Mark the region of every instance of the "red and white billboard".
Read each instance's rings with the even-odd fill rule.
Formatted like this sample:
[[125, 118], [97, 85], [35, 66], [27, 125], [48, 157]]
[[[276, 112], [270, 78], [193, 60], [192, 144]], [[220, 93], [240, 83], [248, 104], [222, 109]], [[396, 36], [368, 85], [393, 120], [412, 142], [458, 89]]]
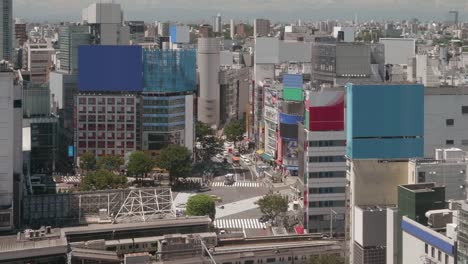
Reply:
[[309, 112], [309, 131], [340, 131], [344, 130], [344, 109], [345, 91], [339, 91], [334, 90], [332, 91], [327, 91], [309, 92], [308, 97], [307, 95], [308, 106], [306, 110]]

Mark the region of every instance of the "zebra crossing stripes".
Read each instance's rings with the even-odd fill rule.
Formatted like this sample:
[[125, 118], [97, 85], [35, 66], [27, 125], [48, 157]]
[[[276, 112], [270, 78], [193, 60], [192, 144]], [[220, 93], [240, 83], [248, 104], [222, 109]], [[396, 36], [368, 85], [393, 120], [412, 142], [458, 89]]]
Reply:
[[258, 219], [218, 219], [216, 220], [215, 220], [214, 224], [216, 228], [227, 229], [261, 229], [266, 228], [266, 227], [265, 223], [260, 223]]
[[212, 188], [213, 187], [239, 187], [252, 188], [256, 188], [265, 187], [264, 183], [253, 182], [245, 181], [238, 181], [234, 183], [231, 185], [227, 185], [223, 182], [219, 181], [215, 181], [211, 183]]

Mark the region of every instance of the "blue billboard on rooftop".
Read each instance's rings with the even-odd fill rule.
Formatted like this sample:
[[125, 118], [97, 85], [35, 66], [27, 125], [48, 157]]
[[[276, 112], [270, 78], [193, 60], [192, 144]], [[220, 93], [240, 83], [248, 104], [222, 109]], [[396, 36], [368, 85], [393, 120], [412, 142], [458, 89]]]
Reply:
[[79, 86], [79, 91], [84, 92], [117, 92], [121, 91], [130, 92], [140, 92], [143, 90], [142, 81], [142, 50], [141, 46], [126, 46], [84, 45], [79, 47], [79, 78], [78, 82]]

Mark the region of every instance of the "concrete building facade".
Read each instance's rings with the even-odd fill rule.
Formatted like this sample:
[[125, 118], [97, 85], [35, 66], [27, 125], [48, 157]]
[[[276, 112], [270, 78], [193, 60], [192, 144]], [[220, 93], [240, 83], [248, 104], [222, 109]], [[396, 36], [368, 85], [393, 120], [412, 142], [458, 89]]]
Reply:
[[128, 45], [130, 40], [130, 31], [128, 26], [123, 26], [123, 13], [120, 4], [110, 3], [95, 3], [90, 5], [82, 10], [82, 22], [90, 26], [90, 32], [92, 36], [92, 44], [111, 45]]
[[270, 21], [267, 19], [260, 19], [258, 18], [254, 20], [254, 37], [265, 37], [269, 35], [270, 33]]
[[42, 83], [46, 83], [49, 81], [49, 77], [50, 69], [52, 65], [52, 60], [51, 56], [55, 51], [53, 48], [49, 47], [47, 43], [26, 43], [25, 47], [27, 59], [27, 69], [30, 74], [30, 82], [41, 84]]
[[466, 132], [468, 129], [468, 102], [468, 88], [464, 87], [459, 87], [447, 88], [449, 87], [433, 88], [427, 87], [424, 91], [424, 121], [425, 119], [424, 128], [424, 156], [430, 158], [435, 158], [434, 150], [438, 148], [458, 148], [468, 152], [468, 136]]
[[199, 83], [198, 114], [197, 112], [198, 120], [206, 124], [220, 126], [220, 83], [219, 79], [220, 59], [220, 49], [219, 40], [215, 38], [199, 38], [198, 43], [198, 50], [197, 59], [198, 63]]
[[5, 231], [12, 230], [19, 216], [20, 201], [22, 186], [21, 187], [22, 177], [22, 113], [22, 100], [21, 85], [15, 73], [8, 68], [7, 64], [0, 64], [0, 94], [0, 186], [0, 230]]
[[303, 130], [298, 133], [304, 133], [304, 140], [299, 139], [299, 177], [303, 176], [304, 188], [304, 206], [307, 210], [305, 218], [309, 232], [323, 232], [330, 231], [330, 220], [333, 221], [333, 231], [343, 233], [344, 229], [346, 190], [346, 163], [345, 159], [346, 145], [346, 135], [344, 129], [344, 89], [324, 89], [316, 91], [307, 91], [305, 101], [305, 117]]
[[89, 152], [93, 153], [97, 156], [110, 155], [118, 155], [122, 156], [127, 153], [135, 151], [137, 144], [137, 98], [133, 95], [108, 95], [78, 94], [75, 98], [75, 145], [77, 156], [81, 156], [84, 152]]
[[59, 62], [59, 70], [64, 71], [68, 73], [77, 73], [78, 69], [78, 47], [81, 45], [87, 45], [91, 44], [91, 36], [89, 32], [89, 26], [79, 25], [67, 25], [61, 27], [59, 31], [59, 45], [60, 49], [57, 55]]

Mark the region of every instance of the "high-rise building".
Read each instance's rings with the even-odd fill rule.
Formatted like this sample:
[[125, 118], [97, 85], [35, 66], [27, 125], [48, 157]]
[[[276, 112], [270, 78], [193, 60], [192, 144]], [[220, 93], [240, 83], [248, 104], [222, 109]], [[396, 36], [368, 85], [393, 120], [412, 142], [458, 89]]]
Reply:
[[238, 25], [237, 23], [236, 29], [236, 33], [239, 37], [243, 38], [247, 37], [247, 33], [246, 26], [244, 23], [239, 23]]
[[157, 50], [143, 49], [143, 91], [141, 105], [141, 114], [142, 118], [141, 125], [141, 149], [155, 156], [163, 148], [171, 144], [176, 144], [183, 145], [193, 152], [194, 144], [194, 105], [196, 85], [196, 51], [192, 49], [168, 50]]
[[10, 61], [12, 57], [13, 47], [13, 0], [0, 0], [0, 12], [1, 16], [0, 23], [0, 60], [5, 59]]
[[[385, 245], [383, 240], [376, 243], [369, 243], [362, 239], [362, 233], [367, 222], [366, 214], [360, 213], [368, 208], [384, 208], [397, 204], [397, 186], [408, 183], [408, 159], [423, 157], [424, 133], [424, 86], [417, 84], [400, 84], [364, 85], [348, 84], [346, 100], [346, 143], [347, 169], [349, 212], [347, 212], [349, 227], [348, 234], [351, 263], [358, 264], [365, 263], [365, 256], [371, 253], [381, 256], [372, 263], [385, 263]], [[385, 100], [379, 100], [375, 98], [385, 98]], [[374, 214], [369, 214], [371, 220]], [[379, 228], [385, 228], [385, 223]]]
[[4, 231], [13, 229], [19, 215], [22, 176], [22, 112], [21, 85], [15, 73], [8, 67], [7, 63], [0, 63], [0, 91], [0, 186], [0, 230]]
[[[278, 129], [278, 136], [276, 140], [272, 141], [278, 144], [278, 148], [276, 163], [281, 165], [283, 171], [288, 173], [293, 176], [298, 176], [299, 163], [298, 158], [298, 147], [299, 123], [302, 123], [304, 116], [304, 107], [303, 78], [302, 74], [284, 74], [283, 77], [282, 93], [281, 95], [282, 101], [279, 102], [278, 107], [279, 124]], [[266, 122], [265, 127], [265, 131], [269, 125]], [[269, 144], [265, 137], [265, 145]], [[275, 127], [270, 128], [275, 130]]]
[[199, 37], [204, 38], [209, 38], [213, 37], [213, 27], [211, 25], [207, 24], [203, 24], [199, 26]]
[[27, 69], [30, 75], [30, 81], [34, 83], [47, 83], [49, 80], [49, 74], [52, 62], [51, 56], [55, 51], [53, 48], [49, 47], [47, 43], [31, 43], [27, 42], [25, 46], [26, 53], [27, 59]]
[[[346, 137], [344, 129], [344, 108], [345, 92], [343, 88], [323, 88], [316, 91], [307, 91], [305, 101], [305, 119], [299, 130], [299, 176], [303, 177], [304, 189], [305, 227], [311, 232], [327, 232], [332, 226], [334, 232], [343, 233], [344, 229], [346, 192], [346, 163], [345, 159], [346, 145]], [[334, 222], [330, 227], [330, 220]]]
[[65, 25], [60, 28], [59, 33], [59, 42], [60, 52], [58, 53], [59, 67], [60, 70], [69, 73], [77, 73], [78, 69], [78, 47], [81, 45], [87, 45], [91, 44], [91, 36], [89, 32], [89, 26], [79, 25]]
[[435, 154], [434, 149], [439, 148], [458, 148], [468, 152], [468, 136], [465, 131], [468, 129], [468, 103], [466, 103], [468, 99], [468, 89], [465, 87], [439, 87], [441, 88], [426, 87], [424, 91], [425, 92], [424, 105], [424, 151], [425, 157], [434, 158]]
[[131, 44], [136, 44], [144, 42], [145, 34], [145, 25], [144, 21], [127, 21], [126, 23], [129, 28], [130, 34], [130, 41], [133, 43]]
[[92, 38], [92, 44], [111, 45], [128, 45], [130, 40], [130, 31], [128, 26], [123, 26], [123, 13], [120, 4], [110, 3], [95, 3], [90, 5], [82, 10], [82, 22], [90, 26], [90, 31]]
[[255, 19], [254, 24], [254, 37], [264, 37], [269, 35], [270, 33], [270, 21], [267, 19]]
[[92, 95], [80, 94], [76, 96], [76, 113], [75, 120], [76, 124], [75, 133], [75, 143], [77, 156], [81, 156], [84, 152], [90, 152], [98, 156], [109, 155], [123, 155], [127, 153], [136, 150], [137, 140], [137, 117], [137, 101], [135, 96], [130, 94], [126, 95]]
[[20, 19], [16, 19], [15, 22], [15, 38], [18, 42], [18, 46], [21, 47], [22, 47], [25, 42], [26, 42], [28, 38], [26, 30], [26, 23], [25, 23]]
[[218, 13], [217, 16], [213, 16], [213, 20], [212, 24], [213, 28], [213, 32], [218, 33], [222, 33], [222, 23], [221, 14]]
[[198, 56], [197, 56], [199, 76], [199, 86], [198, 111], [198, 115], [197, 113], [198, 120], [206, 124], [220, 126], [220, 83], [219, 79], [220, 59], [220, 47], [219, 40], [215, 38], [198, 38]]
[[170, 23], [168, 22], [159, 22], [158, 25], [158, 35], [162, 37], [169, 37], [170, 33]]
[[231, 39], [234, 39], [235, 35], [236, 35], [235, 28], [234, 20], [232, 18], [230, 21], [230, 35]]

